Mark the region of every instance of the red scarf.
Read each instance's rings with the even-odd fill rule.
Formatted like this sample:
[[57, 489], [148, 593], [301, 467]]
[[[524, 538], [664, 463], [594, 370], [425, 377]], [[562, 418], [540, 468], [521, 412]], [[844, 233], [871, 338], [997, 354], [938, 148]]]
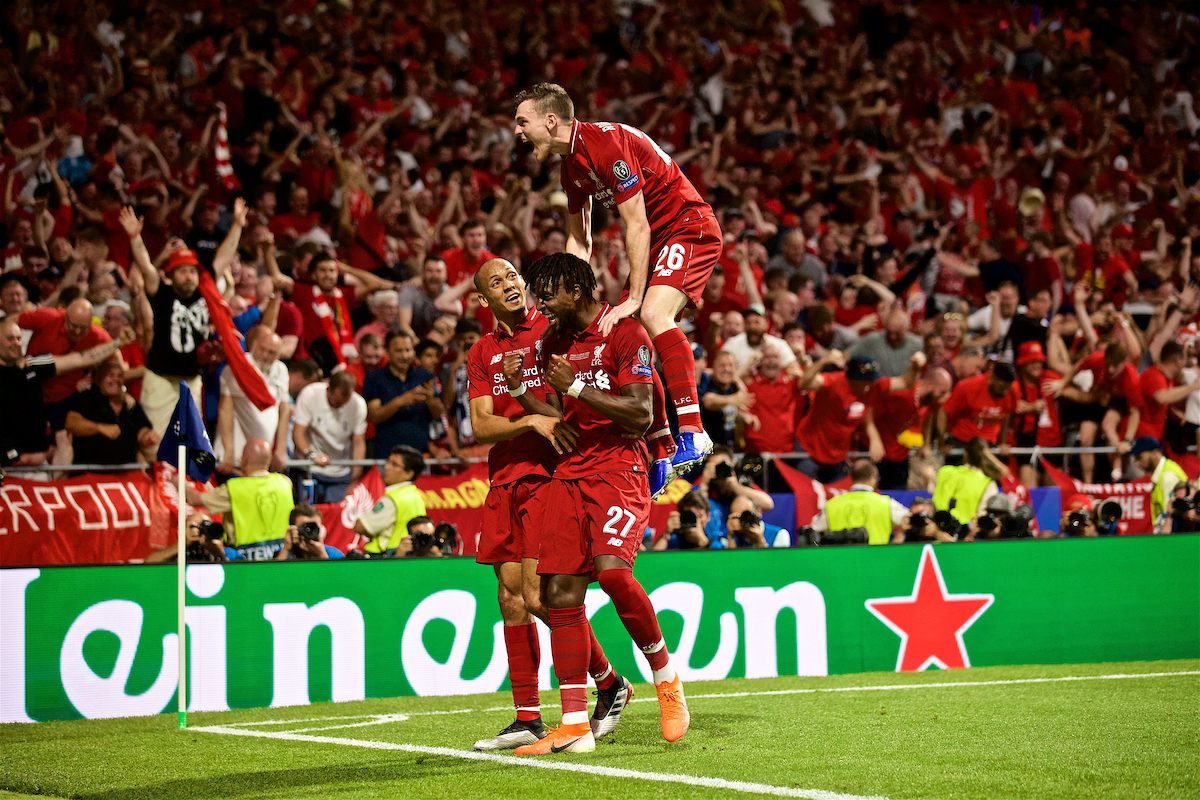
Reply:
[[335, 287], [332, 295], [341, 321], [339, 326], [332, 303], [318, 287], [314, 286], [312, 294], [313, 298], [313, 308], [323, 328], [325, 337], [330, 343], [340, 365], [345, 367], [347, 358], [358, 355], [353, 343], [353, 331], [350, 325], [349, 312], [341, 290]]
[[220, 338], [228, 366], [246, 397], [260, 410], [265, 410], [276, 405], [278, 401], [272, 396], [259, 369], [253, 364], [239, 342], [239, 334], [233, 322], [230, 308], [217, 290], [214, 281], [207, 271], [200, 269], [199, 290], [207, 304], [210, 318]]

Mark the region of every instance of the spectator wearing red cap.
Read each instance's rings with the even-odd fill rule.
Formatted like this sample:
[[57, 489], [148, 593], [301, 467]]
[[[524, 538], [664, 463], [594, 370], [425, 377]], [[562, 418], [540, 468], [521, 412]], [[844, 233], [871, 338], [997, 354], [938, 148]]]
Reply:
[[1137, 279], [1139, 288], [1145, 291], [1159, 289], [1169, 294], [1171, 277], [1175, 264], [1167, 259], [1167, 251], [1170, 241], [1164, 220], [1156, 217], [1149, 228], [1156, 233], [1155, 250], [1144, 250], [1135, 247], [1135, 231], [1130, 225], [1122, 223], [1115, 226], [1111, 233], [1114, 249], [1117, 255], [1127, 263]]
[[1145, 406], [1137, 430], [1137, 437], [1149, 436], [1163, 442], [1171, 406], [1182, 401], [1194, 391], [1200, 390], [1200, 377], [1190, 383], [1180, 385], [1178, 382], [1186, 362], [1185, 348], [1175, 340], [1163, 344], [1158, 362], [1144, 371], [1139, 378], [1139, 386]]
[[[1016, 378], [1013, 387], [1017, 400], [1010, 439], [1017, 447], [1058, 447], [1063, 445], [1063, 435], [1058, 410], [1058, 402], [1048, 386], [1049, 382], [1061, 379], [1060, 373], [1046, 368], [1046, 356], [1041, 344], [1035, 341], [1026, 341], [1018, 347], [1016, 362]], [[1030, 455], [1018, 455], [1019, 479], [1028, 489], [1038, 486], [1037, 471], [1032, 467]]]
[[186, 247], [177, 249], [170, 254], [164, 271], [166, 280], [162, 280], [149, 255], [141, 236], [142, 222], [128, 206], [121, 211], [120, 222], [129, 238], [134, 262], [141, 271], [152, 314], [153, 340], [146, 358], [141, 404], [156, 434], [163, 436], [179, 398], [179, 380], [186, 382], [198, 407], [201, 403], [202, 390], [197, 348], [209, 335], [209, 311], [206, 301], [198, 291], [201, 267], [195, 252]]

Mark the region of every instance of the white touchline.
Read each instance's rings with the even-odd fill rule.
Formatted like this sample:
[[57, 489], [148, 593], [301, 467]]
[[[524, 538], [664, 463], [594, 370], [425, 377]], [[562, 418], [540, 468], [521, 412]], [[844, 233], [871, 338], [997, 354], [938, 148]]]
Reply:
[[[801, 789], [681, 774], [646, 772], [566, 762], [550, 762], [447, 748], [311, 735], [304, 732], [371, 726], [403, 721], [410, 717], [501, 711], [512, 711], [511, 705], [481, 709], [463, 709], [402, 713], [353, 715], [231, 723], [220, 725], [193, 727], [191, 731], [228, 735], [297, 741], [419, 753], [501, 763], [518, 766], [663, 782], [669, 782], [755, 794], [808, 798], [812, 800], [888, 800], [880, 797], [866, 797], [814, 789]], [[790, 695], [794, 694], [988, 686], [1200, 675], [1200, 671], [1176, 671], [1172, 672], [1118, 674], [1001, 680], [882, 685], [700, 694], [690, 696], [688, 700]], [[247, 726], [292, 724], [360, 719], [354, 723], [288, 731], [250, 731]], [[643, 698], [631, 702], [657, 702], [657, 698]], [[558, 707], [544, 704], [543, 708]]]
[[748, 782], [670, 773], [647, 772], [567, 762], [552, 762], [449, 748], [298, 734], [280, 731], [258, 731], [224, 726], [192, 727], [192, 732], [203, 732], [230, 735], [348, 746], [382, 750], [392, 750], [506, 764], [515, 766], [571, 772], [618, 778], [635, 779], [680, 784], [754, 794], [804, 798], [811, 800], [888, 800], [884, 797], [852, 795], [814, 789], [801, 789]]

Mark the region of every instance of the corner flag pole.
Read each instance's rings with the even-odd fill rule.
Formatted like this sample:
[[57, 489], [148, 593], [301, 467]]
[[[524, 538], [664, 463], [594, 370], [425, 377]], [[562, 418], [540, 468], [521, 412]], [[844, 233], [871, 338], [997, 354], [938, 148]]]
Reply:
[[187, 725], [187, 691], [185, 602], [186, 598], [185, 576], [187, 556], [185, 524], [186, 520], [185, 512], [186, 494], [187, 446], [182, 440], [178, 446], [177, 525], [178, 548], [177, 555], [177, 588], [178, 674], [178, 729], [185, 729]]

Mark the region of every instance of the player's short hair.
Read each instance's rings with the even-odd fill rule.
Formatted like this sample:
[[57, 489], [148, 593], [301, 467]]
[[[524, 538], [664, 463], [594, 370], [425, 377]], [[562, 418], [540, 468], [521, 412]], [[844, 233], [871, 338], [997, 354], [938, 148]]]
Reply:
[[1183, 345], [1176, 341], [1169, 341], [1163, 345], [1160, 354], [1160, 363], [1164, 363], [1173, 359], [1179, 358], [1185, 356], [1185, 349]]
[[597, 287], [596, 278], [591, 265], [574, 254], [562, 252], [550, 254], [539, 259], [527, 267], [524, 276], [528, 286], [537, 297], [556, 294], [560, 287], [570, 290], [578, 286], [584, 296], [592, 297]]
[[423, 454], [412, 446], [406, 445], [396, 445], [391, 450], [389, 456], [400, 456], [403, 460], [405, 470], [412, 472], [416, 475], [423, 473], [426, 465]]
[[1112, 341], [1105, 347], [1105, 361], [1108, 366], [1116, 367], [1125, 363], [1128, 357], [1127, 351], [1123, 344], [1116, 341]]
[[330, 389], [340, 391], [348, 395], [353, 395], [357, 387], [356, 379], [353, 375], [346, 371], [341, 371], [332, 375], [329, 379], [329, 385]]
[[515, 99], [515, 103], [518, 107], [524, 102], [528, 100], [532, 101], [535, 109], [539, 114], [555, 113], [562, 120], [570, 121], [574, 119], [574, 104], [566, 90], [558, 84], [544, 82], [536, 84], [518, 93]]

